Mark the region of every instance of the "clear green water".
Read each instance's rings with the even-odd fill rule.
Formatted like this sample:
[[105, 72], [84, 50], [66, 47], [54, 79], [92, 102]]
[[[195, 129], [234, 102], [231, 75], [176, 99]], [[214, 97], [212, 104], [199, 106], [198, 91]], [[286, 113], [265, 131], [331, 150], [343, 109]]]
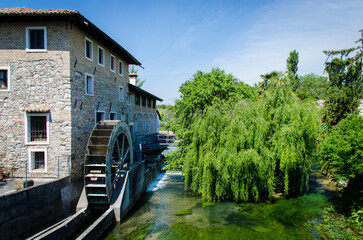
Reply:
[[108, 240], [117, 239], [227, 239], [320, 239], [319, 234], [313, 226], [320, 222], [323, 208], [329, 204], [324, 196], [317, 194], [307, 194], [298, 198], [287, 199], [283, 198], [271, 203], [237, 203], [229, 201], [223, 201], [215, 203], [207, 203], [185, 191], [182, 176], [178, 174], [167, 173], [158, 177], [157, 181], [148, 190], [141, 199], [120, 224], [116, 224], [104, 238]]

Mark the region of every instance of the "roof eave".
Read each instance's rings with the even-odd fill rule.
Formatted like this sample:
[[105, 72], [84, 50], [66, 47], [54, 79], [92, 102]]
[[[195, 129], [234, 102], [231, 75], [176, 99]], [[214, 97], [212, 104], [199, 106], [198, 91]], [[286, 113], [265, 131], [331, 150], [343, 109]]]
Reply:
[[164, 100], [160, 98], [140, 88], [132, 84], [128, 83], [129, 89], [136, 91], [134, 92], [142, 93], [149, 96], [150, 97], [151, 97], [161, 102]]
[[96, 26], [90, 21], [77, 11], [72, 11], [65, 13], [12, 13], [6, 14], [4, 13], [0, 14], [0, 21], [27, 21], [31, 20], [34, 21], [38, 20], [45, 21], [43, 20], [58, 21], [69, 21], [71, 22], [84, 31], [89, 34], [102, 43], [106, 45], [121, 56], [124, 57], [128, 64], [138, 65], [141, 66], [142, 64], [133, 56], [125, 49], [105, 33]]

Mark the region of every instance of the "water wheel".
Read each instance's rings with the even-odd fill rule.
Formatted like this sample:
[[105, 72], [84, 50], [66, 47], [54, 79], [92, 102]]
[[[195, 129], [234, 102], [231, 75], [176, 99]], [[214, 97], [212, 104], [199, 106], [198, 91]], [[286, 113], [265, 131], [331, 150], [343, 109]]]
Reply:
[[96, 124], [90, 136], [87, 146], [87, 150], [85, 160], [85, 171], [84, 175], [85, 187], [85, 191], [88, 202], [92, 208], [108, 208], [114, 191], [118, 183], [118, 180], [122, 178], [127, 168], [133, 161], [133, 149], [131, 136], [128, 125], [122, 121], [114, 120], [103, 120]]

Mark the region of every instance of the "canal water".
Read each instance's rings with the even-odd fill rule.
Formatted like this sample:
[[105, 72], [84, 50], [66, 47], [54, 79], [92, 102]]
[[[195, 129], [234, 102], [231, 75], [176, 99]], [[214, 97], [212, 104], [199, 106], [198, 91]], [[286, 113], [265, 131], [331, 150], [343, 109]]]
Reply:
[[320, 239], [319, 234], [315, 227], [321, 220], [322, 209], [329, 204], [324, 196], [316, 193], [306, 194], [298, 198], [286, 199], [282, 197], [273, 202], [257, 203], [237, 203], [230, 201], [222, 201], [215, 203], [204, 202], [199, 198], [184, 190], [184, 182], [180, 172], [161, 173], [146, 192], [142, 198], [124, 219], [121, 223], [115, 224], [104, 239], [204, 239], [275, 239]]

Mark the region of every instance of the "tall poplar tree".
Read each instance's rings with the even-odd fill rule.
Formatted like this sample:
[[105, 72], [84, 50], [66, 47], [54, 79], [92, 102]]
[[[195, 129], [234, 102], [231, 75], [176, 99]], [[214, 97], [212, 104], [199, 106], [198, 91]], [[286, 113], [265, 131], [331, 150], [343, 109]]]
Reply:
[[298, 86], [298, 75], [297, 75], [299, 59], [299, 55], [297, 51], [295, 50], [294, 50], [290, 52], [289, 56], [286, 61], [287, 67], [288, 75], [292, 83], [293, 88], [296, 89]]

